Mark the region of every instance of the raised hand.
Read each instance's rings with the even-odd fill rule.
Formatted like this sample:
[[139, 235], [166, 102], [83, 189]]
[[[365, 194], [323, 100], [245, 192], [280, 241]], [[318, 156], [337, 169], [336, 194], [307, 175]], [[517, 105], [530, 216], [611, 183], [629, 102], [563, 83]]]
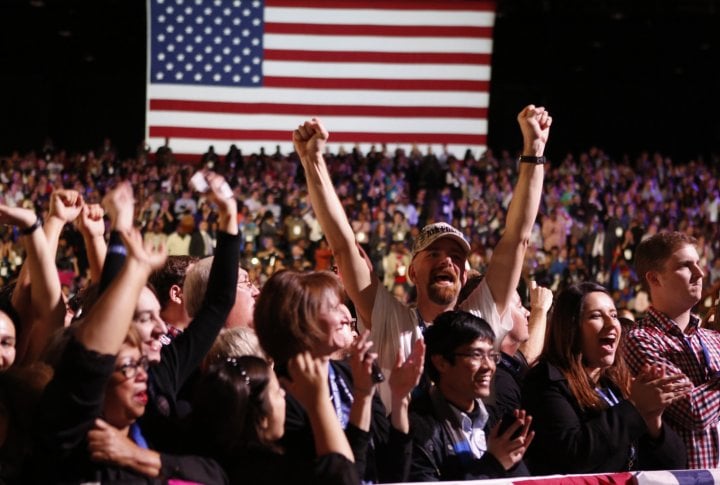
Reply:
[[551, 290], [542, 286], [538, 286], [536, 281], [532, 280], [530, 283], [529, 300], [530, 300], [531, 310], [540, 311], [547, 313], [551, 308], [553, 301], [553, 294]]
[[50, 217], [56, 217], [66, 223], [74, 221], [80, 213], [84, 205], [84, 201], [79, 192], [72, 190], [59, 189], [52, 192], [50, 199], [50, 208], [49, 213]]
[[329, 137], [329, 133], [324, 127], [318, 118], [314, 118], [309, 121], [306, 121], [297, 128], [293, 133], [293, 141], [296, 151], [301, 158], [317, 155], [322, 155], [325, 150], [326, 143]]
[[100, 204], [85, 204], [82, 208], [80, 215], [76, 220], [76, 224], [81, 233], [89, 237], [100, 237], [104, 235], [105, 229], [105, 224], [103, 219], [104, 211]]
[[134, 207], [134, 200], [132, 187], [128, 181], [123, 181], [105, 195], [102, 202], [104, 208], [110, 219], [112, 229], [121, 232], [125, 232], [133, 227]]
[[[491, 430], [488, 439], [488, 452], [496, 458], [507, 471], [521, 461], [534, 436], [534, 432], [529, 429], [532, 421], [532, 417], [526, 414], [525, 410], [515, 410], [516, 421], [509, 426], [502, 434], [499, 433], [502, 422], [497, 423]], [[520, 431], [518, 435], [513, 439], [513, 435]]]
[[665, 367], [657, 365], [645, 365], [631, 384], [630, 400], [642, 416], [647, 426], [649, 435], [653, 437], [660, 437], [662, 426], [662, 414], [666, 407], [687, 394], [692, 388], [692, 383], [682, 374], [666, 375]]
[[412, 351], [404, 362], [402, 358], [402, 350], [398, 350], [395, 366], [388, 381], [392, 393], [393, 399], [403, 399], [409, 396], [411, 392], [418, 384], [424, 368], [425, 346], [423, 339], [417, 339], [414, 344]]
[[641, 414], [646, 415], [661, 414], [664, 409], [673, 402], [683, 397], [692, 389], [692, 383], [682, 374], [667, 375], [663, 366], [656, 365], [645, 365], [631, 384], [630, 399]]
[[124, 244], [128, 252], [127, 256], [148, 270], [148, 274], [153, 271], [162, 267], [167, 257], [167, 252], [161, 244], [158, 248], [154, 248], [151, 242], [144, 244], [141, 233], [136, 229], [132, 228], [120, 233]]
[[377, 354], [368, 352], [373, 344], [368, 339], [370, 332], [366, 329], [355, 341], [350, 348], [350, 363], [352, 372], [354, 387], [353, 394], [357, 396], [371, 396], [374, 392], [375, 388], [375, 384], [372, 379], [372, 363], [377, 359]]
[[282, 379], [283, 387], [308, 410], [314, 409], [318, 403], [325, 401], [329, 402], [328, 375], [328, 368], [329, 362], [327, 358], [314, 358], [310, 353], [306, 351], [295, 356], [288, 361], [288, 372], [290, 376], [290, 380], [286, 379]]
[[534, 105], [528, 105], [518, 114], [517, 119], [523, 135], [524, 144], [523, 151], [523, 155], [534, 156], [542, 156], [549, 136], [550, 128], [552, 122], [552, 118], [544, 107], [537, 107]]

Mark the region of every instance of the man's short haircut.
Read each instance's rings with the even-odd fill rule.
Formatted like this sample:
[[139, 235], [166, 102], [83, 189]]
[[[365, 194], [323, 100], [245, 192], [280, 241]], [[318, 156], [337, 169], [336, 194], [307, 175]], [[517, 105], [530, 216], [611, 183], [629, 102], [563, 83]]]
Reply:
[[153, 272], [149, 278], [150, 283], [154, 286], [162, 310], [164, 310], [169, 301], [170, 296], [169, 293], [171, 286], [176, 285], [183, 288], [188, 266], [197, 262], [199, 258], [192, 256], [168, 256], [163, 267]]
[[431, 326], [425, 331], [424, 336], [426, 347], [425, 370], [429, 378], [435, 382], [439, 382], [440, 374], [434, 366], [431, 357], [435, 355], [440, 355], [451, 364], [455, 363], [455, 353], [460, 346], [468, 344], [480, 339], [494, 345], [495, 335], [489, 324], [483, 319], [465, 311], [454, 310], [442, 313], [436, 318]]
[[693, 237], [681, 232], [665, 232], [658, 233], [643, 241], [637, 247], [635, 253], [635, 269], [644, 289], [650, 293], [650, 288], [646, 278], [647, 273], [651, 271], [661, 271], [673, 252], [686, 245], [695, 245], [697, 240]]

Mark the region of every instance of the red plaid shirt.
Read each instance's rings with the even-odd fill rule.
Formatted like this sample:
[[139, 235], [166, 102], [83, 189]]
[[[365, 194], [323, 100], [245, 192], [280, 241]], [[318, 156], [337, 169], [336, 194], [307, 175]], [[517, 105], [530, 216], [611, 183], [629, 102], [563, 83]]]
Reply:
[[699, 319], [692, 315], [688, 333], [684, 334], [672, 319], [651, 306], [646, 317], [641, 319], [637, 327], [629, 331], [625, 339], [624, 356], [632, 372], [637, 374], [644, 364], [663, 364], [669, 374], [682, 373], [690, 379], [694, 386], [691, 392], [668, 407], [663, 414], [663, 420], [675, 430], [683, 439], [687, 448], [689, 468], [717, 468], [719, 459], [718, 440], [718, 425], [720, 418], [720, 333], [698, 327]]

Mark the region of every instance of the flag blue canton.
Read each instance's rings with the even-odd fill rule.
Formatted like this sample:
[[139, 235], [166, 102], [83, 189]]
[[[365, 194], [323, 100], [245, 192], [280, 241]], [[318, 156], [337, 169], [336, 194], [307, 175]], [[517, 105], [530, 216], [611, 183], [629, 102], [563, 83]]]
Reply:
[[152, 24], [150, 82], [159, 83], [240, 87], [262, 87], [263, 21], [264, 2], [259, 0], [152, 0], [150, 20]]

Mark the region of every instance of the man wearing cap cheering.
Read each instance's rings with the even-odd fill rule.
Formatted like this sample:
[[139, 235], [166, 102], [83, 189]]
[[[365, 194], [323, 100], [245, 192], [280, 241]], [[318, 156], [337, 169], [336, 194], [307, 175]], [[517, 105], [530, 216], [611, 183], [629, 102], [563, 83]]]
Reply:
[[[305, 171], [309, 192], [314, 210], [333, 252], [347, 292], [355, 306], [360, 320], [372, 332], [371, 338], [379, 355], [380, 366], [386, 370], [394, 368], [399, 349], [403, 359], [409, 355], [415, 340], [422, 337], [422, 330], [442, 312], [454, 309], [460, 289], [466, 280], [465, 265], [470, 246], [460, 231], [445, 223], [430, 224], [422, 229], [413, 246], [412, 260], [408, 274], [417, 288], [417, 306], [409, 307], [396, 300], [380, 282], [356, 246], [354, 233], [334, 188], [323, 155], [329, 135], [319, 119], [312, 119], [299, 126], [293, 133], [293, 142]], [[488, 321], [496, 334], [495, 342], [499, 343], [513, 326], [508, 308], [520, 278], [525, 251], [538, 210], [544, 174], [544, 152], [552, 119], [544, 108], [529, 105], [519, 113], [518, 120], [524, 140], [523, 155], [520, 159], [519, 177], [508, 212], [506, 228], [496, 248], [483, 281], [462, 304], [462, 308]]]

